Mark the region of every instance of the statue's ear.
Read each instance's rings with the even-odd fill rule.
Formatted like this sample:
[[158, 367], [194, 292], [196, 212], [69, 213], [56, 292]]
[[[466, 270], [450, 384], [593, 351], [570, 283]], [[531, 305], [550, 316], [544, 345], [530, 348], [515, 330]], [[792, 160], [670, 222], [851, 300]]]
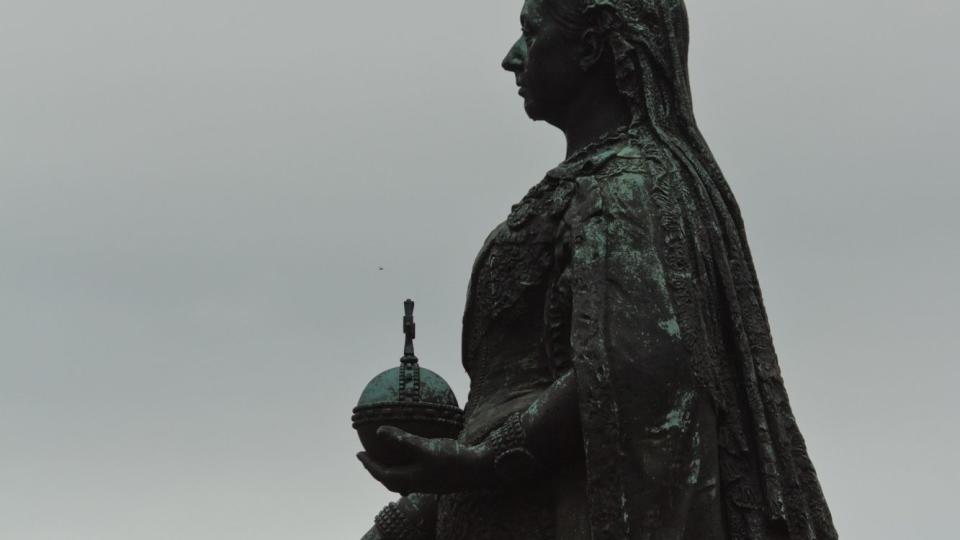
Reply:
[[580, 67], [585, 71], [590, 69], [599, 62], [602, 56], [604, 48], [604, 44], [600, 32], [593, 28], [589, 28], [583, 32], [581, 40], [581, 50]]

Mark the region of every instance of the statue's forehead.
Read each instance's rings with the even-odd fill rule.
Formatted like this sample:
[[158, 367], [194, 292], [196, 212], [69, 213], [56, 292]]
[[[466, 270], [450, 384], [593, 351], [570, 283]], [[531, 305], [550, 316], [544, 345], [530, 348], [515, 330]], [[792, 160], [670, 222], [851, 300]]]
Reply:
[[533, 22], [538, 22], [542, 19], [543, 5], [543, 0], [525, 0], [521, 10], [521, 19]]

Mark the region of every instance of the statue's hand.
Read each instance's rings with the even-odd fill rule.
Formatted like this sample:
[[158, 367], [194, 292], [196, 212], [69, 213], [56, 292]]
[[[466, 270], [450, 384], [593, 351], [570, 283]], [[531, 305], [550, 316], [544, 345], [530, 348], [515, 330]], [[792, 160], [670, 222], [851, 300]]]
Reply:
[[470, 446], [453, 439], [427, 439], [390, 426], [384, 426], [377, 431], [377, 435], [386, 445], [413, 458], [411, 463], [398, 466], [386, 466], [376, 461], [365, 452], [358, 453], [357, 457], [372, 476], [391, 491], [405, 495], [409, 493], [448, 493], [483, 488], [494, 484], [493, 451], [483, 444]]

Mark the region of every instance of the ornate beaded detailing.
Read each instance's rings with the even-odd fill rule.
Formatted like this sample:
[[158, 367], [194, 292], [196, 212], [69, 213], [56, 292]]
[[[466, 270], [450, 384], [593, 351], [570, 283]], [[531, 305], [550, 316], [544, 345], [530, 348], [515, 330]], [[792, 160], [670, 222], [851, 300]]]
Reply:
[[436, 422], [461, 427], [463, 423], [463, 413], [457, 406], [422, 402], [404, 402], [402, 403], [381, 403], [355, 407], [352, 419], [354, 428], [368, 424], [381, 424], [398, 421], [425, 421]]
[[423, 538], [423, 534], [407, 516], [401, 511], [396, 503], [389, 503], [375, 518], [375, 523], [385, 540], [419, 540]]
[[526, 479], [535, 474], [536, 464], [536, 458], [525, 448], [526, 438], [520, 420], [520, 412], [515, 412], [507, 417], [503, 425], [490, 433], [488, 439], [495, 453], [494, 469], [504, 482], [511, 483]]

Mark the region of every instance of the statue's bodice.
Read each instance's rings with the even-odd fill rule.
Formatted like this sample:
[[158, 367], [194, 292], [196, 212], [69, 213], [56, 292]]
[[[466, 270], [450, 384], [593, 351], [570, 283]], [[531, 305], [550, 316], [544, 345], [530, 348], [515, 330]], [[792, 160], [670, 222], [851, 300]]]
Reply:
[[[564, 279], [567, 253], [562, 215], [573, 192], [573, 183], [548, 177], [533, 188], [519, 204], [515, 205], [508, 219], [494, 229], [478, 255], [471, 278], [464, 317], [462, 350], [464, 366], [471, 379], [471, 388], [465, 411], [465, 427], [461, 439], [472, 443], [480, 441], [512, 412], [526, 409], [550, 385], [569, 363], [566, 353], [569, 341], [569, 294], [565, 292]], [[446, 540], [534, 540], [554, 538], [557, 501], [549, 478], [531, 488], [458, 494], [441, 497], [437, 539]]]
[[569, 341], [569, 335], [562, 335], [565, 314], [563, 310], [562, 278], [566, 260], [562, 215], [573, 192], [573, 184], [548, 177], [534, 187], [520, 203], [514, 206], [509, 218], [494, 229], [478, 255], [471, 278], [464, 316], [462, 354], [464, 366], [471, 379], [471, 386], [465, 412], [466, 422], [463, 438], [469, 442], [479, 441], [487, 432], [499, 425], [507, 414], [528, 406], [546, 388], [551, 385], [567, 360], [561, 358], [562, 343]]

